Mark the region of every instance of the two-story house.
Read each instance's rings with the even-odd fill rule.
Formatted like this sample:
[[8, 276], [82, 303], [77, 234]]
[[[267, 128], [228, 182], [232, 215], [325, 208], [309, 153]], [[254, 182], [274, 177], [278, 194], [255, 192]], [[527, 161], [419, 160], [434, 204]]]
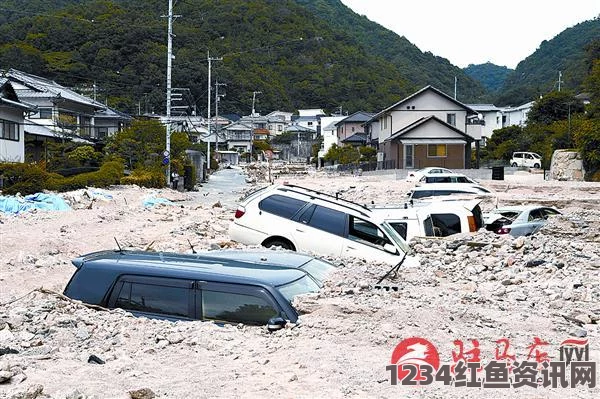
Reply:
[[268, 125], [267, 127], [272, 137], [282, 134], [285, 130], [286, 126], [291, 123], [291, 120], [293, 113], [289, 112], [279, 111], [274, 111], [266, 115], [266, 117], [268, 120]]
[[300, 126], [304, 128], [313, 130], [315, 132], [314, 136], [319, 135], [321, 127], [320, 121], [321, 117], [326, 116], [325, 112], [321, 109], [300, 109], [298, 111], [299, 115], [292, 116], [292, 123]]
[[379, 138], [379, 150], [382, 154], [378, 159], [384, 158], [380, 167], [389, 168], [421, 168], [429, 166], [441, 166], [449, 168], [469, 168], [471, 163], [471, 143], [480, 140], [479, 131], [470, 129], [468, 123], [468, 117], [477, 114], [474, 110], [432, 86], [427, 86], [422, 89], [374, 115], [369, 122], [371, 129], [378, 128], [371, 133]]
[[4, 76], [11, 82], [18, 98], [22, 101], [36, 106], [36, 111], [29, 114], [26, 119], [25, 128], [25, 147], [30, 159], [36, 161], [44, 158], [44, 149], [48, 141], [58, 141], [71, 140], [92, 143], [113, 134], [129, 124], [131, 120], [129, 116], [111, 109], [103, 104], [73, 91], [51, 80], [16, 70], [11, 68]]
[[0, 77], [0, 162], [24, 162], [25, 158], [24, 129], [24, 114], [34, 110], [33, 106], [21, 102], [17, 96], [12, 85], [8, 79]]
[[252, 140], [253, 130], [252, 126], [239, 121], [229, 125], [224, 128], [228, 149], [232, 149], [239, 152], [251, 152], [252, 148]]
[[322, 117], [321, 120], [322, 127], [321, 131], [321, 135], [323, 139], [321, 146], [321, 148], [318, 153], [319, 161], [319, 165], [323, 165], [323, 159], [333, 144], [339, 145], [336, 124], [347, 117], [343, 116], [332, 116], [330, 117]]
[[366, 145], [368, 141], [367, 133], [365, 131], [365, 123], [370, 120], [374, 114], [361, 111], [359, 111], [347, 116], [336, 124], [336, 133], [340, 143], [356, 146]]
[[466, 105], [478, 113], [477, 114], [469, 117], [469, 122], [472, 124], [481, 126], [481, 145], [486, 145], [487, 140], [491, 137], [494, 131], [502, 128], [503, 118], [503, 114], [502, 109], [492, 104], [468, 104]]

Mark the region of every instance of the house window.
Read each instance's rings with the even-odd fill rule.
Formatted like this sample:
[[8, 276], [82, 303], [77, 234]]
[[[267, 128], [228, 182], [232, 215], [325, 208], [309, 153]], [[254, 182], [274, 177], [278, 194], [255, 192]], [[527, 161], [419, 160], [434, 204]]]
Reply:
[[42, 107], [38, 108], [38, 112], [32, 115], [31, 118], [38, 119], [52, 119], [52, 108], [49, 107], [41, 108]]
[[97, 137], [98, 139], [102, 139], [108, 136], [108, 127], [97, 127]]
[[445, 144], [429, 144], [428, 143], [427, 148], [428, 157], [446, 157], [447, 155], [447, 145]]
[[0, 120], [0, 138], [8, 140], [19, 141], [20, 139], [18, 124], [14, 122], [5, 120]]
[[454, 113], [450, 113], [448, 114], [447, 115], [447, 123], [453, 126], [456, 126], [456, 114]]
[[283, 126], [282, 125], [278, 125], [277, 128], [277, 129], [280, 133], [283, 129]]
[[308, 124], [308, 126], [312, 126], [313, 124], [314, 123], [309, 121]]

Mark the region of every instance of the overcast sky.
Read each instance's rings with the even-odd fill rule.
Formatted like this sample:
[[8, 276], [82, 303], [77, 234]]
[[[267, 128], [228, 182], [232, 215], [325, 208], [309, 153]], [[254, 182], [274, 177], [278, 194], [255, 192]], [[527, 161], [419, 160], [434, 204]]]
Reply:
[[460, 67], [489, 62], [514, 69], [518, 63], [534, 52], [543, 40], [549, 40], [567, 28], [600, 15], [600, 0], [503, 0], [499, 1], [475, 0], [340, 0], [347, 6], [357, 13], [405, 37], [422, 51], [429, 51], [438, 56], [446, 58], [452, 63]]

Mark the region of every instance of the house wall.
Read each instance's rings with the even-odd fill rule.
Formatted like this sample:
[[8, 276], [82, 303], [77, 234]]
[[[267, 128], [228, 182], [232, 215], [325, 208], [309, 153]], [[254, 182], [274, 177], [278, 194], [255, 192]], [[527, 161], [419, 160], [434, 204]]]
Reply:
[[337, 135], [340, 142], [351, 136], [356, 133], [364, 133], [364, 128], [361, 123], [357, 122], [351, 122], [349, 123], [344, 123], [338, 126], [337, 127]]
[[1, 119], [17, 123], [16, 129], [18, 130], [19, 141], [0, 138], [0, 162], [24, 162], [25, 158], [24, 134], [23, 123], [23, 114], [21, 110], [9, 107], [0, 107], [0, 119]]
[[[404, 127], [416, 121], [421, 118], [433, 115], [443, 121], [447, 121], [447, 114], [451, 113], [456, 114], [456, 122], [455, 127], [464, 132], [465, 130], [467, 111], [463, 108], [446, 98], [441, 96], [431, 91], [427, 91], [418, 96], [402, 103], [396, 108], [381, 116], [379, 123], [380, 128], [377, 134], [379, 138], [380, 143]], [[384, 118], [388, 120], [383, 121]]]
[[[319, 156], [322, 157], [327, 153], [333, 144], [339, 144], [336, 128], [328, 130], [322, 130], [323, 143], [320, 151], [319, 152]], [[340, 121], [346, 117], [341, 116], [339, 117], [323, 117], [321, 120], [322, 126], [326, 127], [332, 124]]]
[[460, 169], [465, 168], [465, 144], [447, 144], [447, 157], [427, 157], [427, 144], [414, 145], [414, 164], [416, 169], [437, 166], [452, 169]]

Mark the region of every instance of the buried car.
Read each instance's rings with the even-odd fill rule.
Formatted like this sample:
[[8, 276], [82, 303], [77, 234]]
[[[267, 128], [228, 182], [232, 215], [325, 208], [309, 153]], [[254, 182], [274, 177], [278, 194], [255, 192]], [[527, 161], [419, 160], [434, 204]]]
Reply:
[[172, 320], [205, 320], [220, 323], [242, 323], [252, 325], [267, 325], [273, 329], [281, 328], [287, 320], [295, 323], [299, 316], [291, 303], [295, 295], [317, 292], [323, 283], [302, 267], [319, 271], [321, 278], [327, 275], [335, 266], [308, 256], [280, 251], [266, 251], [243, 255], [237, 261], [235, 251], [224, 253], [213, 251], [202, 254], [184, 254], [118, 250], [94, 252], [74, 259], [72, 263], [77, 269], [64, 290], [64, 295], [83, 302], [108, 308], [120, 308], [139, 316]]
[[525, 206], [514, 206], [498, 208], [489, 213], [483, 215], [485, 225], [488, 231], [493, 231], [498, 234], [509, 234], [515, 237], [531, 235], [539, 230], [546, 222], [549, 217], [561, 214], [557, 209], [550, 207], [535, 205], [527, 205]]
[[446, 168], [440, 167], [426, 167], [421, 169], [409, 171], [406, 180], [408, 182], [416, 182], [424, 177], [431, 176], [435, 176], [439, 174], [450, 174], [455, 173], [451, 170]]
[[273, 185], [249, 194], [238, 207], [229, 229], [230, 239], [248, 245], [277, 246], [294, 251], [310, 252], [325, 256], [344, 256], [361, 258], [367, 261], [388, 263], [394, 265], [403, 262], [418, 264], [418, 259], [405, 256], [411, 250], [395, 229], [384, 220], [382, 216], [366, 206], [315, 190], [293, 185]]

